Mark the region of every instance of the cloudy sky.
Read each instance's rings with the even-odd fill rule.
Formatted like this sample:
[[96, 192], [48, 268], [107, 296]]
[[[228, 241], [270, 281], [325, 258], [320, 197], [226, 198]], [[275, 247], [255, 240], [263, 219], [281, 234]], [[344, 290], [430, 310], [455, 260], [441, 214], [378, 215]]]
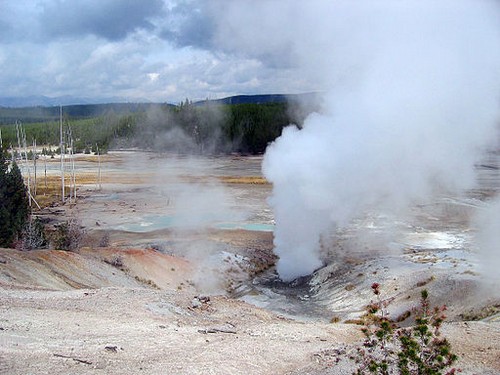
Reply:
[[[298, 2], [289, 1], [263, 2], [256, 8], [253, 1], [129, 0], [0, 0], [0, 96], [14, 96], [43, 95], [51, 97], [70, 95], [81, 97], [123, 97], [175, 103], [187, 97], [191, 99], [218, 98], [235, 94], [274, 93], [294, 93], [321, 89], [318, 83], [305, 81], [288, 59], [289, 47], [286, 43], [273, 44], [266, 37], [275, 40], [273, 35], [264, 35], [269, 32], [288, 33], [286, 28], [294, 25], [285, 25]], [[260, 33], [258, 25], [262, 25], [265, 31]]]
[[[185, 99], [219, 98], [236, 94], [295, 93], [327, 90], [333, 81], [351, 77], [361, 61], [368, 59], [376, 50], [380, 42], [370, 31], [373, 22], [381, 24], [398, 20], [398, 12], [414, 13], [413, 8], [422, 2], [412, 0], [376, 2], [372, 1], [274, 0], [0, 0], [0, 96], [22, 97], [32, 95], [58, 96], [67, 95], [95, 98], [117, 97], [175, 103]], [[465, 1], [442, 0], [443, 9], [475, 16], [474, 12], [464, 12]], [[498, 21], [499, 14], [495, 1], [485, 1]], [[330, 69], [335, 69], [340, 74], [324, 75]]]

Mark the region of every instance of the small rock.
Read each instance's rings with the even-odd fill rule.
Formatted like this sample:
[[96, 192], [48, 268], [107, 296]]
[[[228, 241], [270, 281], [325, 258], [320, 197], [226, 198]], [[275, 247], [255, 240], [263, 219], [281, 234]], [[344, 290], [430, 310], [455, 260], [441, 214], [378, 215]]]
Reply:
[[198, 296], [196, 297], [200, 302], [205, 303], [211, 302], [210, 301], [210, 297], [208, 296]]
[[194, 308], [199, 308], [203, 306], [205, 304], [209, 304], [210, 302], [210, 297], [206, 296], [195, 296], [191, 302], [191, 307]]

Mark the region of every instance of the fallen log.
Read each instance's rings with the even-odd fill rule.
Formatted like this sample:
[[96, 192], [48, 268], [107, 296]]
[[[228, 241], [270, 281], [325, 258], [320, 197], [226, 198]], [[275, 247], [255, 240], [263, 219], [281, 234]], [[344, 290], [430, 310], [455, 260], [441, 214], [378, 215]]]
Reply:
[[70, 356], [56, 353], [52, 354], [56, 357], [71, 359], [77, 362], [89, 365], [92, 365], [92, 362], [90, 361], [85, 360]]
[[227, 329], [214, 328], [210, 328], [208, 329], [202, 329], [198, 330], [198, 332], [203, 334], [216, 333], [222, 333], [233, 334], [237, 334], [237, 332], [233, 330]]

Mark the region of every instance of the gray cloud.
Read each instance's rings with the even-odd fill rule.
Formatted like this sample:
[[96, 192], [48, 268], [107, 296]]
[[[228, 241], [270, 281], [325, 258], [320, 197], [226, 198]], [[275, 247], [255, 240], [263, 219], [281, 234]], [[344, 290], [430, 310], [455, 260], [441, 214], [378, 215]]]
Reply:
[[70, 1], [57, 0], [50, 2], [45, 2], [40, 17], [41, 30], [49, 37], [76, 37], [88, 35], [93, 35], [114, 41], [123, 39], [129, 34], [138, 29], [152, 29], [153, 25], [150, 19], [161, 15], [163, 11], [163, 2], [159, 0], [138, 1], [134, 0], [76, 0]]
[[213, 48], [212, 41], [213, 35], [215, 28], [215, 21], [206, 2], [184, 0], [177, 3], [168, 11], [165, 17], [162, 29], [160, 33], [161, 37], [171, 41], [180, 47], [185, 47], [190, 46], [209, 50]]
[[300, 22], [300, 12], [296, 12], [299, 2], [265, 1], [260, 2], [241, 0], [232, 1], [214, 0], [210, 1], [192, 0], [181, 0], [170, 9], [164, 21], [160, 35], [180, 47], [193, 47], [208, 50], [214, 53], [232, 54], [245, 59], [257, 59], [270, 68], [285, 68], [293, 66], [296, 61], [293, 45], [294, 41], [294, 30], [297, 25], [294, 21]]
[[9, 44], [24, 40], [35, 39], [39, 33], [38, 27], [39, 23], [37, 17], [38, 15], [36, 7], [32, 6], [25, 7], [22, 2], [4, 0], [0, 0], [0, 42]]
[[8, 35], [12, 32], [12, 28], [10, 24], [6, 21], [8, 20], [2, 19], [0, 17], [0, 40], [5, 40], [7, 35]]
[[[211, 8], [211, 14], [218, 15], [215, 19], [216, 25], [212, 44], [217, 48], [227, 53], [232, 53], [238, 56], [257, 59], [267, 66], [273, 68], [288, 68], [296, 65], [297, 60], [295, 44], [303, 19], [302, 10], [306, 11], [310, 3], [303, 5], [299, 1], [293, 0], [287, 2], [281, 1], [263, 1], [259, 2], [244, 0], [233, 1], [229, 2], [219, 0], [210, 2]], [[313, 37], [314, 30], [305, 30], [308, 36]], [[309, 27], [314, 27], [312, 23]]]

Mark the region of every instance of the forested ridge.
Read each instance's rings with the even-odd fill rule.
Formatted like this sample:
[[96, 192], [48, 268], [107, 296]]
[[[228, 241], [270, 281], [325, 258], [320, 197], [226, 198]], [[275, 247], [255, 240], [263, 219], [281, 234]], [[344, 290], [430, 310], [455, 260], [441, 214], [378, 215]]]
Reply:
[[[187, 99], [176, 106], [168, 104], [132, 103], [98, 105], [62, 106], [63, 115], [62, 119], [65, 132], [70, 132], [74, 143], [74, 152], [90, 152], [96, 149], [123, 148], [135, 147], [148, 150], [206, 154], [234, 152], [256, 154], [264, 152], [267, 145], [280, 135], [284, 127], [292, 123], [300, 125], [307, 112], [297, 104], [284, 101], [258, 103], [226, 104], [210, 101], [194, 103]], [[16, 126], [16, 122], [22, 124], [28, 145], [35, 140], [37, 144], [57, 148], [60, 142], [60, 130], [59, 107], [32, 107], [28, 108], [0, 108], [0, 126], [3, 149], [18, 145]]]
[[[152, 108], [160, 106], [165, 104], [149, 103], [110, 103], [108, 104], [90, 104], [68, 105], [63, 106], [64, 115], [74, 120], [81, 119], [85, 119], [102, 116], [108, 114], [122, 115], [127, 114], [146, 111]], [[16, 121], [21, 121], [24, 123], [33, 123], [59, 121], [60, 106], [52, 106], [48, 107], [44, 106], [16, 107], [4, 107], [0, 106], [0, 125], [7, 125], [12, 124]]]

